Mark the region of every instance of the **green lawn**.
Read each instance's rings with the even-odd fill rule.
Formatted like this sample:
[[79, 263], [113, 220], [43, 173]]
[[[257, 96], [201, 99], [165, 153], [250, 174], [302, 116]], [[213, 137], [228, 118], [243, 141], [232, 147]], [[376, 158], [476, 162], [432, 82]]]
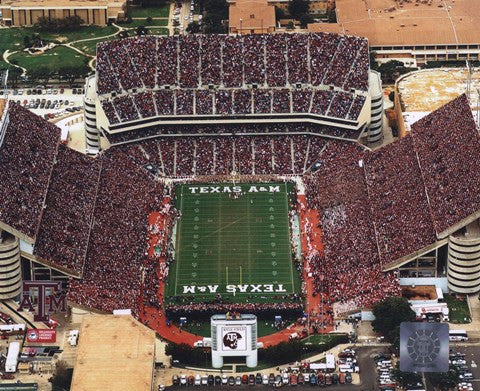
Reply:
[[170, 3], [166, 3], [165, 5], [161, 6], [141, 7], [131, 8], [129, 11], [130, 16], [133, 18], [140, 17], [145, 17], [143, 18], [150, 17], [154, 18], [157, 17], [164, 17], [169, 18]]
[[308, 337], [304, 339], [302, 339], [302, 343], [306, 344], [304, 345], [308, 345], [319, 346], [324, 345], [338, 338], [338, 334], [316, 334]]
[[27, 71], [37, 68], [46, 67], [54, 71], [64, 66], [80, 66], [84, 65], [85, 56], [82, 55], [69, 48], [63, 47], [57, 47], [39, 55], [30, 55], [24, 52], [16, 53], [9, 57], [10, 61], [17, 61], [19, 65], [27, 69]]
[[121, 23], [121, 26], [127, 28], [132, 28], [140, 26], [166, 26], [168, 25], [168, 21], [167, 19], [153, 20], [149, 22], [146, 21], [146, 19], [134, 19], [136, 20], [132, 20], [132, 22], [128, 23]]
[[151, 35], [167, 35], [169, 34], [169, 30], [166, 28], [149, 28], [148, 30], [148, 34]]
[[459, 299], [455, 298], [455, 295], [444, 294], [444, 299], [448, 306], [449, 310], [449, 315], [450, 323], [460, 324], [469, 323], [471, 322], [471, 317], [468, 305], [466, 298]]
[[[166, 291], [168, 296], [187, 296], [199, 301], [215, 298], [217, 294], [236, 302], [248, 301], [262, 302], [283, 301], [282, 295], [300, 292], [300, 280], [292, 261], [288, 213], [288, 185], [284, 183], [274, 184], [239, 184], [205, 185], [192, 184], [176, 186], [176, 206], [182, 212], [177, 227], [175, 263], [171, 267]], [[236, 200], [225, 189], [232, 191], [240, 190], [244, 193]], [[220, 192], [206, 193], [212, 187]], [[250, 285], [259, 285], [255, 289]]]
[[72, 45], [74, 46], [87, 54], [94, 56], [96, 55], [96, 45], [101, 42], [107, 41], [118, 38], [119, 37], [111, 37], [107, 38], [101, 38], [97, 40], [96, 40], [81, 42]]
[[[200, 336], [207, 337], [211, 337], [211, 330], [210, 321], [206, 321], [208, 322], [188, 323], [185, 327], [184, 325], [184, 330]], [[258, 320], [257, 327], [257, 333], [258, 337], [263, 337], [278, 332], [278, 329], [274, 327], [272, 322], [267, 322], [263, 320]], [[294, 322], [293, 320], [289, 322], [286, 322], [290, 324]]]
[[[24, 28], [6, 28], [4, 29], [0, 29], [0, 54], [2, 54], [7, 50], [11, 51], [9, 52], [20, 50], [24, 48], [23, 40], [26, 35], [31, 35], [33, 31], [32, 29]], [[6, 69], [9, 67], [7, 63], [4, 62], [0, 55], [0, 69]]]
[[[55, 33], [39, 32], [41, 38], [54, 41], [70, 42], [75, 40], [106, 36], [112, 34], [118, 30], [113, 26], [107, 26], [103, 27], [97, 26], [84, 26], [74, 31], [57, 34]], [[7, 28], [5, 29], [0, 29], [0, 54], [7, 50], [14, 51], [24, 50], [24, 36], [32, 36], [36, 31], [32, 28]], [[28, 57], [32, 57], [25, 54], [17, 54], [9, 58], [12, 59], [20, 58], [19, 62], [24, 61]], [[8, 67], [8, 65], [0, 58], [0, 70]], [[70, 61], [76, 61], [79, 59], [73, 59]], [[94, 42], [99, 42], [102, 40], [100, 39]], [[71, 51], [69, 51], [69, 56], [71, 56]], [[41, 61], [36, 59], [34, 62]], [[61, 49], [59, 53], [63, 53]], [[89, 51], [89, 55], [93, 52]]]
[[57, 33], [40, 32], [40, 37], [51, 41], [58, 41], [64, 43], [85, 39], [94, 38], [99, 38], [107, 36], [115, 33], [118, 29], [113, 26], [83, 26], [73, 31]]

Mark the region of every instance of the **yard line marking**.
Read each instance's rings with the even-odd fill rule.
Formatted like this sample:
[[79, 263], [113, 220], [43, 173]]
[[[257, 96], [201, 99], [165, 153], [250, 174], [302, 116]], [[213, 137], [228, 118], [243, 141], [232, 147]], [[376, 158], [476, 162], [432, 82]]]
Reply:
[[[182, 219], [180, 217], [177, 229], [177, 245], [178, 243], [177, 250], [177, 257], [176, 261], [177, 263], [176, 267], [175, 286], [175, 296], [177, 296], [177, 292], [178, 276], [180, 265], [181, 265], [180, 260], [180, 239]], [[183, 210], [183, 191], [184, 187], [182, 184], [181, 191], [181, 205], [180, 210]]]
[[[292, 259], [290, 259], [289, 265], [290, 263], [291, 279], [291, 283], [292, 285], [291, 292], [294, 293], [294, 283], [293, 264]], [[284, 183], [285, 189], [285, 193], [286, 211], [288, 217], [289, 208], [288, 207], [288, 194], [287, 185], [288, 184]], [[287, 243], [290, 243], [290, 221], [288, 221], [287, 239]]]

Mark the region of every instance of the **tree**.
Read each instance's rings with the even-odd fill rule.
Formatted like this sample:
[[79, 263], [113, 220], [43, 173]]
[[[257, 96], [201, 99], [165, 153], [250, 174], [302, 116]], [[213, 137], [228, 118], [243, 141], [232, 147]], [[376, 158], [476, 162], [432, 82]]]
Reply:
[[37, 81], [41, 84], [45, 86], [47, 85], [50, 80], [53, 76], [53, 73], [49, 68], [45, 67], [37, 67], [39, 68], [35, 68], [28, 72], [29, 77], [32, 82]]
[[392, 60], [382, 64], [376, 69], [381, 73], [383, 81], [390, 82], [394, 81], [401, 75], [410, 72], [418, 68], [411, 68], [405, 67], [403, 62], [396, 60]]
[[64, 360], [59, 360], [56, 364], [54, 373], [51, 379], [52, 387], [52, 391], [70, 390], [73, 372], [73, 368], [68, 368]]
[[286, 18], [285, 11], [281, 8], [277, 6], [275, 6], [275, 12], [276, 20], [278, 21]]
[[286, 28], [289, 30], [293, 30], [295, 27], [293, 21], [289, 21], [287, 24]]
[[148, 29], [144, 26], [137, 26], [136, 31], [136, 35], [138, 36], [147, 35], [148, 33]]
[[10, 67], [8, 71], [8, 79], [7, 83], [11, 85], [14, 88], [16, 88], [18, 83], [21, 78], [22, 72], [19, 68], [15, 67]]
[[402, 372], [397, 368], [392, 371], [392, 375], [397, 382], [399, 386], [405, 389], [409, 389], [410, 387], [414, 387], [422, 383], [422, 377], [418, 373], [412, 372]]
[[88, 69], [84, 66], [67, 66], [59, 68], [57, 75], [58, 75], [59, 79], [65, 80], [69, 84], [70, 88], [72, 87], [77, 79], [82, 79], [86, 77], [88, 73]]
[[195, 34], [200, 32], [200, 26], [198, 22], [196, 21], [192, 21], [194, 22], [189, 23], [186, 30], [188, 33]]
[[222, 22], [223, 18], [218, 14], [212, 13], [207, 13], [207, 14], [203, 19], [204, 32], [207, 34], [217, 34], [226, 33], [226, 29]]
[[301, 28], [305, 29], [309, 23], [311, 23], [315, 20], [308, 14], [303, 14], [297, 19], [299, 19]]
[[446, 391], [450, 390], [455, 389], [459, 381], [459, 373], [458, 369], [454, 366], [450, 365], [448, 372], [429, 373], [427, 376], [428, 379], [434, 387], [442, 391]]
[[373, 306], [373, 312], [375, 319], [372, 323], [373, 330], [384, 335], [386, 340], [393, 344], [395, 348], [399, 349], [399, 336], [400, 324], [403, 322], [414, 321], [416, 317], [415, 313], [411, 308], [406, 298], [400, 297], [389, 297], [379, 302]]
[[336, 11], [335, 8], [329, 8], [327, 12], [328, 22], [329, 23], [336, 23], [337, 21]]
[[301, 15], [308, 14], [309, 10], [309, 2], [306, 0], [290, 0], [288, 7], [289, 12], [292, 17], [298, 20]]
[[149, 25], [151, 24], [153, 20], [152, 17], [148, 16], [146, 19], [146, 24]]
[[23, 39], [24, 47], [25, 48], [30, 48], [32, 45], [32, 43], [29, 36], [27, 35], [25, 35]]

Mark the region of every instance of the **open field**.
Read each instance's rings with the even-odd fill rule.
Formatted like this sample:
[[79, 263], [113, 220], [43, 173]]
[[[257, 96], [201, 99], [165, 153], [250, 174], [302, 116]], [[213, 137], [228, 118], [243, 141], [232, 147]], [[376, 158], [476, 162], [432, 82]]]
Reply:
[[[281, 296], [299, 292], [300, 286], [299, 277], [293, 265], [290, 242], [288, 185], [284, 183], [277, 184], [263, 184], [181, 185], [176, 188], [176, 206], [181, 212], [181, 217], [178, 223], [176, 241], [176, 258], [170, 270], [167, 291], [167, 296], [188, 296], [200, 301], [214, 298], [219, 294], [234, 301], [241, 302], [247, 300], [256, 302], [282, 300]], [[233, 194], [240, 194], [237, 199], [233, 199]]]
[[153, 17], [151, 18], [159, 17], [163, 17], [168, 18], [169, 14], [170, 7], [170, 3], [166, 3], [165, 5], [159, 6], [143, 7], [133, 8], [128, 12], [132, 18], [138, 18], [136, 17], [142, 18]]
[[27, 69], [27, 73], [32, 70], [45, 67], [52, 71], [57, 70], [62, 67], [73, 66], [81, 67], [82, 65], [86, 67], [85, 62], [86, 57], [67, 47], [60, 46], [39, 55], [31, 55], [24, 52], [16, 53], [10, 56], [10, 61], [16, 61], [21, 66]]

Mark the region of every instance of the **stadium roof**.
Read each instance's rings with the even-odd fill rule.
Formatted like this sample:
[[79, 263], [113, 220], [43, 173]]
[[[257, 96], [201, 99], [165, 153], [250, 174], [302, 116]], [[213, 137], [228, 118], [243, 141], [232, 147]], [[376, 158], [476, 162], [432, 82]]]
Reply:
[[89, 315], [84, 318], [80, 331], [80, 335], [71, 387], [72, 391], [123, 390], [148, 391], [152, 389], [154, 359], [155, 355], [155, 332], [141, 324], [131, 316], [125, 315]]
[[431, 4], [418, 2], [399, 2], [395, 0], [368, 0], [364, 1], [352, 0], [336, 0], [337, 24], [332, 25], [320, 23], [309, 24], [308, 29], [313, 32], [330, 31], [367, 37], [371, 46], [392, 46], [448, 44], [477, 44], [480, 40], [480, 32], [477, 27], [480, 22], [480, 8], [477, 0], [463, 0], [459, 1], [447, 0], [431, 0]]

